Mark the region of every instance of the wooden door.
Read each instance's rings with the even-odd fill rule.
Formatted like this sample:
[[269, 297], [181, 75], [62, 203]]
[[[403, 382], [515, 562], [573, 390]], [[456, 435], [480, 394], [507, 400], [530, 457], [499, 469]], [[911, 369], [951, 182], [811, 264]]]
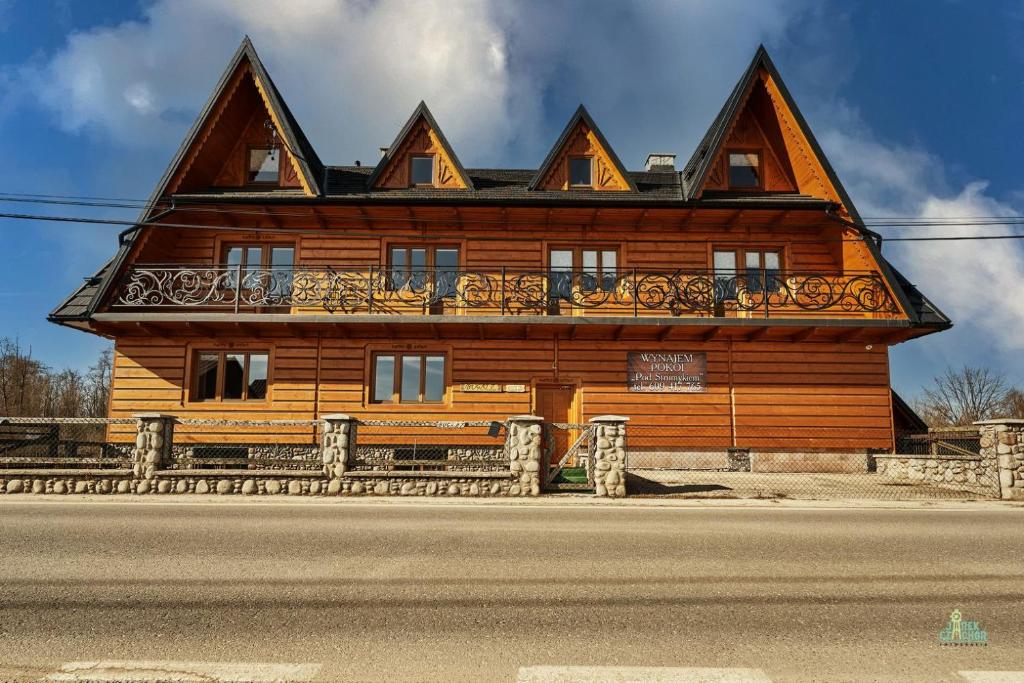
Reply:
[[[536, 388], [536, 414], [544, 419], [545, 423], [574, 423], [574, 402], [576, 387], [571, 384], [538, 384]], [[552, 439], [554, 447], [551, 451], [551, 463], [557, 463], [565, 453], [574, 438], [574, 430], [553, 427], [546, 430], [548, 438]]]

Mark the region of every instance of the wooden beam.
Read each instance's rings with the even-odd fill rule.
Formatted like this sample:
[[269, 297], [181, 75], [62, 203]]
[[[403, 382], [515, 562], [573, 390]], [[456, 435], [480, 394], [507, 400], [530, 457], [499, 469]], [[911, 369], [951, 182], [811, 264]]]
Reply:
[[192, 331], [200, 335], [215, 338], [218, 336], [216, 331], [208, 326], [203, 324], [190, 321], [186, 321], [185, 326], [187, 330]]
[[755, 341], [765, 336], [770, 328], [768, 325], [764, 325], [755, 329], [751, 334], [746, 337], [745, 341]]
[[480, 340], [486, 340], [485, 328], [483, 324], [479, 323], [476, 326], [478, 335]]
[[860, 328], [853, 328], [844, 331], [832, 338], [832, 342], [844, 342], [853, 341], [862, 334], [863, 330]]
[[313, 218], [316, 220], [321, 230], [327, 230], [329, 226], [325, 218], [320, 210], [315, 206], [310, 207]]
[[572, 325], [569, 331], [569, 335], [568, 339], [571, 341], [575, 341], [580, 325]]
[[272, 226], [276, 229], [280, 229], [282, 225], [281, 221], [270, 210], [267, 206], [261, 204], [260, 208]]
[[168, 334], [166, 330], [151, 323], [143, 322], [136, 322], [135, 324], [137, 328], [145, 334], [162, 338], [167, 338]]
[[721, 330], [721, 326], [713, 326], [701, 337], [702, 341], [710, 341], [716, 338]]
[[645, 208], [640, 211], [640, 213], [635, 221], [633, 226], [634, 230], [639, 230], [643, 222], [646, 218], [649, 210]]
[[430, 329], [432, 333], [435, 340], [438, 340], [442, 338], [440, 327], [435, 323], [430, 323]]
[[615, 341], [619, 341], [621, 339], [622, 335], [626, 328], [626, 325], [619, 325], [616, 329], [614, 333], [613, 338]]
[[247, 329], [242, 323], [234, 322], [234, 328], [240, 336], [249, 336], [258, 339], [262, 336], [257, 326]]
[[305, 332], [300, 326], [293, 323], [286, 323], [286, 329], [294, 336], [301, 339], [305, 339], [309, 336]]
[[741, 209], [734, 212], [726, 222], [724, 227], [728, 231], [735, 227], [736, 223], [742, 218], [745, 213], [745, 210]]
[[657, 341], [662, 342], [667, 340], [671, 335], [675, 328], [675, 326], [667, 326], [657, 334]]
[[808, 327], [793, 334], [788, 340], [792, 342], [801, 342], [806, 340], [816, 333], [818, 328], [816, 327]]

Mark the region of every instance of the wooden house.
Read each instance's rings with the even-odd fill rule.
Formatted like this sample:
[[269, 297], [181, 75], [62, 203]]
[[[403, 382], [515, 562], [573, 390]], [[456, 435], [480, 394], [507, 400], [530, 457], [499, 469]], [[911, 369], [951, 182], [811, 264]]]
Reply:
[[[312, 420], [327, 413], [345, 413], [365, 419], [473, 421], [532, 413], [558, 423], [578, 423], [606, 413], [628, 416], [632, 427], [664, 428], [683, 447], [799, 452], [891, 449], [894, 437], [888, 347], [950, 327], [950, 321], [881, 255], [882, 239], [866, 228], [766, 52], [761, 47], [687, 163], [677, 169], [673, 155], [652, 154], [643, 170], [628, 170], [581, 105], [535, 170], [465, 168], [426, 105], [421, 103], [375, 165], [334, 166], [322, 163], [247, 38], [234, 56], [135, 226], [122, 233], [116, 255], [51, 314], [51, 321], [112, 339], [117, 345], [110, 416], [157, 412], [187, 417]], [[264, 428], [265, 439], [308, 442], [308, 432]], [[207, 427], [200, 437], [228, 442], [243, 438], [234, 429]]]

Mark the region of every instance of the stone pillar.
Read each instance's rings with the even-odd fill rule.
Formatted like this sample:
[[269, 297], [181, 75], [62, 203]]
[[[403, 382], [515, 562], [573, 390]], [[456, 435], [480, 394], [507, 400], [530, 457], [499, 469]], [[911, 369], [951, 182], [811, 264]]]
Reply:
[[326, 477], [333, 479], [340, 479], [346, 471], [348, 462], [355, 449], [357, 419], [345, 414], [332, 414], [323, 416], [322, 441], [322, 452], [323, 470]]
[[993, 419], [973, 423], [979, 428], [980, 438], [980, 452], [983, 464], [996, 480], [1001, 499], [1010, 500], [1024, 500], [1024, 419]]
[[540, 495], [542, 462], [542, 428], [543, 418], [530, 415], [509, 417], [506, 450], [509, 458], [511, 473], [518, 477], [518, 481], [513, 483], [509, 490], [509, 495], [534, 496]]
[[135, 479], [153, 479], [155, 472], [170, 460], [173, 441], [173, 435], [174, 425], [176, 420], [174, 416], [152, 413], [135, 415], [137, 422], [137, 433], [136, 444], [133, 455], [133, 471]]
[[594, 456], [594, 470], [595, 490], [596, 496], [619, 497], [626, 497], [626, 481], [625, 477], [626, 457], [626, 424], [630, 418], [620, 416], [609, 415], [592, 418], [590, 422], [595, 425], [593, 452]]

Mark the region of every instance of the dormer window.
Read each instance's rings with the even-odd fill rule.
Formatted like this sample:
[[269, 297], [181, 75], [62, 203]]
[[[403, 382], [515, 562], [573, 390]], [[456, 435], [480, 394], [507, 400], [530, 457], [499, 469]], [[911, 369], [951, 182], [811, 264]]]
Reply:
[[729, 189], [759, 189], [762, 184], [760, 165], [761, 156], [759, 152], [753, 151], [745, 151], [741, 152], [732, 152], [728, 153], [729, 171]]
[[255, 147], [249, 149], [248, 172], [247, 177], [248, 183], [276, 185], [280, 184], [280, 153], [278, 149], [273, 147]]
[[570, 187], [592, 187], [592, 157], [573, 157], [569, 159], [569, 183]]
[[434, 183], [434, 156], [412, 156], [410, 162], [411, 166], [410, 171], [410, 184], [413, 186], [432, 186]]

